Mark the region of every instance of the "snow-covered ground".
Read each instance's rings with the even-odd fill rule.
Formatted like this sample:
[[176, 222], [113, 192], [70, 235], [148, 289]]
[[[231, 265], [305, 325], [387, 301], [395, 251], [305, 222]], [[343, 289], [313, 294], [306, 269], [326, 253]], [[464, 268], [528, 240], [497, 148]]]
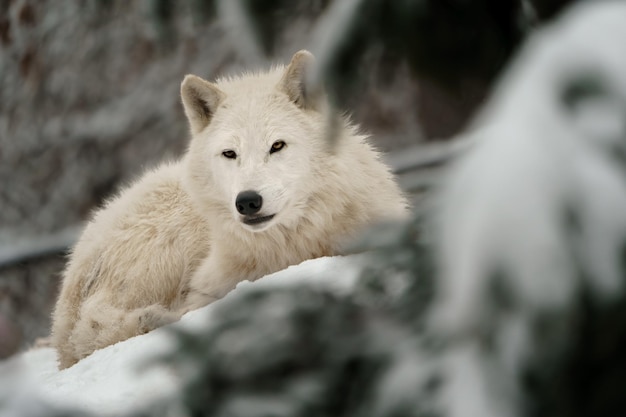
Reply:
[[329, 257], [306, 261], [301, 264], [267, 276], [253, 283], [245, 281], [224, 298], [202, 309], [188, 313], [177, 323], [116, 344], [95, 352], [72, 367], [59, 372], [57, 366], [55, 352], [52, 348], [33, 349], [0, 364], [0, 417], [37, 416], [41, 410], [53, 407], [76, 409], [101, 415], [118, 415], [175, 394], [181, 380], [177, 370], [160, 361], [153, 359], [174, 350], [175, 340], [171, 328], [183, 328], [187, 330], [200, 331], [210, 323], [212, 308], [236, 294], [255, 289], [300, 285], [309, 285], [330, 290], [338, 294], [350, 292], [359, 274], [359, 255], [344, 257]]

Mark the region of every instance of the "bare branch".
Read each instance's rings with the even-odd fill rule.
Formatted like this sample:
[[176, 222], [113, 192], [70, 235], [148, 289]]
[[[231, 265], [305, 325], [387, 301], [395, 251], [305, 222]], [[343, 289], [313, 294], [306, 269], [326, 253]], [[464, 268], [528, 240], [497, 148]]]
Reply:
[[78, 226], [72, 226], [53, 234], [33, 238], [23, 239], [13, 244], [6, 244], [0, 245], [0, 268], [4, 268], [26, 261], [44, 256], [66, 252], [77, 240], [82, 227]]

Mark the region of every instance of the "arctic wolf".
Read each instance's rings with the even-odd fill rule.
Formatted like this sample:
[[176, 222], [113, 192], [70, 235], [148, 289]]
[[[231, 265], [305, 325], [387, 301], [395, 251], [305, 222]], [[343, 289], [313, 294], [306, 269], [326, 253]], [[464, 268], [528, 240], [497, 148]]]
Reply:
[[336, 254], [342, 241], [374, 222], [405, 217], [408, 205], [389, 171], [365, 139], [345, 120], [335, 146], [329, 146], [326, 139], [326, 105], [322, 94], [311, 94], [304, 81], [314, 58], [308, 51], [299, 51], [287, 67], [211, 83], [193, 75], [186, 76], [181, 87], [182, 102], [193, 135], [188, 150], [179, 162], [163, 164], [123, 191], [95, 214], [74, 248], [64, 274], [62, 289], [53, 316], [52, 338], [58, 353], [61, 368], [66, 368], [96, 350], [176, 320], [186, 311], [203, 306], [223, 296], [241, 280], [253, 280], [307, 259]]

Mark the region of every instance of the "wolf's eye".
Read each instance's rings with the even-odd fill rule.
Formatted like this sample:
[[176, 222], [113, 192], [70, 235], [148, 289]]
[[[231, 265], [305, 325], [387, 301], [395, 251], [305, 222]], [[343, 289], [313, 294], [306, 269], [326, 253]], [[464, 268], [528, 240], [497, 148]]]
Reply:
[[277, 141], [271, 146], [270, 153], [270, 154], [282, 150], [286, 145], [284, 141]]
[[237, 155], [235, 151], [230, 150], [226, 150], [222, 152], [222, 154], [223, 156], [229, 159], [236, 159]]

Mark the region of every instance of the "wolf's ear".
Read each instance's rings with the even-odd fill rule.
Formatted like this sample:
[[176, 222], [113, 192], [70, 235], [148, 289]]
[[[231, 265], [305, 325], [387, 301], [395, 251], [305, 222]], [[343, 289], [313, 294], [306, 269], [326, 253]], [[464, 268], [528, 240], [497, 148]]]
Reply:
[[226, 96], [216, 85], [194, 75], [187, 75], [184, 79], [181, 85], [181, 96], [185, 112], [190, 124], [192, 132], [196, 134], [203, 130], [209, 123], [215, 112], [218, 106]]
[[315, 63], [315, 58], [311, 53], [305, 50], [300, 50], [294, 54], [279, 83], [279, 89], [287, 94], [291, 101], [303, 109], [315, 108], [319, 106], [321, 91], [311, 91], [308, 84], [309, 77]]

